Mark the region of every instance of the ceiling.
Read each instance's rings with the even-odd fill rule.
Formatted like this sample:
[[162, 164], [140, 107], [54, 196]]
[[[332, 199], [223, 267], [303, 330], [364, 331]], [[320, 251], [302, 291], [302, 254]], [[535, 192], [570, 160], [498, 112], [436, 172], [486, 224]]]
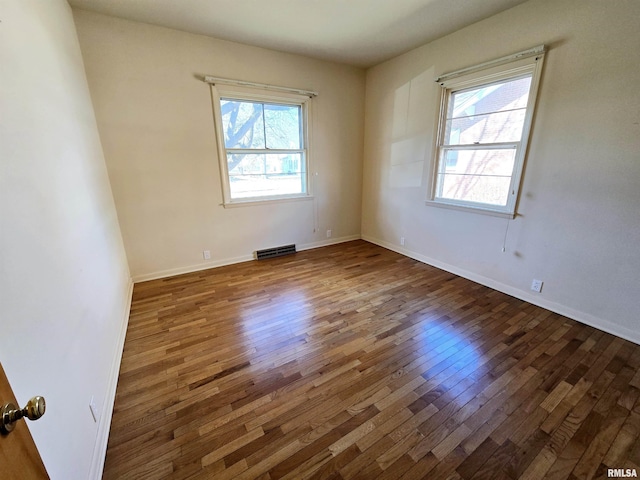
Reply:
[[527, 0], [68, 0], [71, 6], [127, 19], [262, 47], [363, 67], [368, 67], [389, 59], [416, 47], [519, 4]]

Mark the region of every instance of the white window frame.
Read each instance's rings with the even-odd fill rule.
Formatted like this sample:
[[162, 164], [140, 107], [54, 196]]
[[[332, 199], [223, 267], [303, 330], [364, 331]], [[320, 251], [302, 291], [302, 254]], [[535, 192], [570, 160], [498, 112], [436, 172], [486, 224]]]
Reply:
[[[222, 205], [226, 207], [246, 206], [287, 201], [303, 200], [313, 198], [311, 189], [310, 174], [311, 166], [309, 149], [311, 96], [277, 90], [269, 91], [259, 88], [250, 88], [236, 85], [212, 84], [211, 87], [217, 148], [223, 198]], [[242, 101], [257, 102], [276, 104], [295, 105], [300, 107], [302, 125], [301, 130], [301, 149], [295, 149], [300, 151], [305, 170], [303, 181], [304, 191], [300, 193], [266, 196], [258, 196], [242, 198], [232, 198], [231, 193], [227, 157], [227, 150], [225, 144], [221, 108], [221, 99], [230, 99]], [[278, 154], [278, 149], [273, 151]]]
[[[428, 194], [427, 205], [449, 208], [510, 218], [515, 217], [519, 193], [537, 97], [545, 50], [544, 45], [523, 52], [441, 76], [436, 80], [441, 86], [441, 97], [432, 169]], [[453, 93], [471, 88], [475, 88], [531, 74], [531, 84], [520, 142], [508, 142], [509, 144], [496, 144], [486, 143], [456, 146], [456, 149], [474, 148], [492, 146], [496, 148], [515, 148], [516, 151], [507, 202], [504, 206], [438, 197], [438, 176], [444, 172], [446, 147], [445, 140], [446, 118], [450, 100]]]

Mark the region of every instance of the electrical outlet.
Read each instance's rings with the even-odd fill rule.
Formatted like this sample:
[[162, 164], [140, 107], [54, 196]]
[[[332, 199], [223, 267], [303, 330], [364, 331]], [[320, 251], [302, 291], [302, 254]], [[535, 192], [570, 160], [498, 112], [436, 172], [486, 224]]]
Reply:
[[405, 237], [401, 237], [400, 240], [400, 245], [403, 246], [405, 245]]
[[99, 418], [99, 412], [93, 395], [90, 400], [89, 407], [95, 423], [97, 423]]
[[532, 282], [531, 286], [531, 290], [536, 292], [540, 293], [543, 285], [543, 281], [534, 279]]
[[209, 260], [211, 258], [211, 254], [209, 250], [204, 250], [203, 253], [203, 257], [205, 260]]
[[332, 236], [332, 230], [330, 229], [329, 228], [326, 232], [326, 237], [329, 238]]

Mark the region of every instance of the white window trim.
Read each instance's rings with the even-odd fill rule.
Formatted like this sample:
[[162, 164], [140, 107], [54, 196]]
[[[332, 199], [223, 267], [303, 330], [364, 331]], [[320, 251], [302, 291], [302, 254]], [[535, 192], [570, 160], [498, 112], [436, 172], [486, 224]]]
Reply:
[[[227, 208], [234, 207], [259, 205], [309, 199], [313, 198], [311, 179], [311, 160], [309, 139], [311, 127], [310, 121], [312, 117], [310, 112], [312, 95], [299, 94], [283, 90], [270, 90], [246, 87], [237, 85], [219, 84], [211, 83], [211, 88], [214, 118], [214, 123], [219, 163], [221, 186], [223, 197], [221, 205]], [[250, 197], [239, 199], [231, 199], [227, 158], [227, 154], [224, 142], [224, 136], [220, 100], [227, 97], [236, 99], [270, 103], [297, 105], [301, 106], [303, 154], [305, 161], [305, 183], [306, 189], [304, 193], [270, 196]]]
[[[545, 50], [542, 46], [517, 54], [441, 76], [436, 80], [442, 88], [436, 134], [429, 178], [427, 205], [510, 218], [515, 218], [519, 193], [531, 131], [544, 57]], [[443, 147], [448, 101], [451, 93], [463, 89], [477, 86], [525, 74], [532, 74], [532, 79], [521, 139], [517, 148], [513, 172], [506, 206], [495, 206], [480, 203], [436, 197], [438, 175]]]

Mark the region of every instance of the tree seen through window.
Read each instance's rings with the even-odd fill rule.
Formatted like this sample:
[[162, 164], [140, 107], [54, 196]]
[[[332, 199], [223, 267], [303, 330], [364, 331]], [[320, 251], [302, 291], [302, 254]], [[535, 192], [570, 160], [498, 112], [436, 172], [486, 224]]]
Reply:
[[242, 198], [305, 193], [306, 189], [306, 179], [301, 105], [282, 104], [223, 98], [220, 103], [225, 147], [227, 156], [227, 165], [229, 176], [231, 198]]

